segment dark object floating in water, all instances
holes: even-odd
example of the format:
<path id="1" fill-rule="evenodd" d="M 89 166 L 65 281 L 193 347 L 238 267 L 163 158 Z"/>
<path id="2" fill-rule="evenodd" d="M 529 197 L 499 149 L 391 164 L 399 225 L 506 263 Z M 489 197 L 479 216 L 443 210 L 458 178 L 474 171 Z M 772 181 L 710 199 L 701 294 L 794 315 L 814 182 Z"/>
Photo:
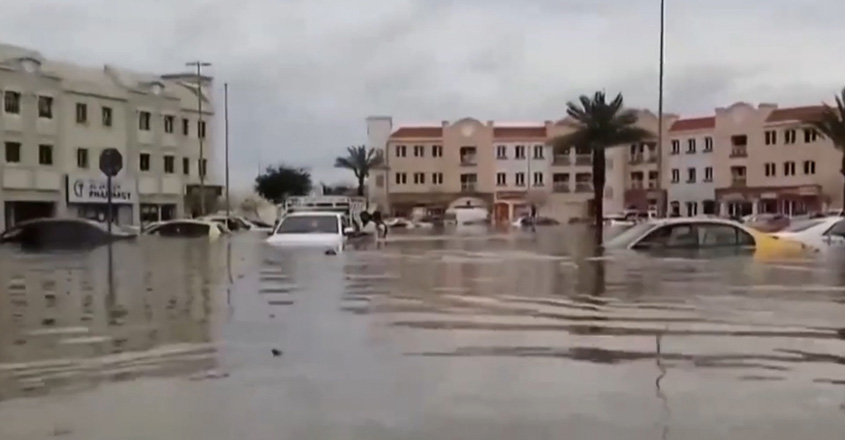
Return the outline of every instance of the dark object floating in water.
<path id="1" fill-rule="evenodd" d="M 330 249 L 325 251 L 325 255 L 337 255 L 337 252 L 334 250 Z"/>
<path id="2" fill-rule="evenodd" d="M 271 352 L 274 357 L 278 357 L 282 355 L 282 351 L 274 348 L 275 349 L 271 349 Z"/>

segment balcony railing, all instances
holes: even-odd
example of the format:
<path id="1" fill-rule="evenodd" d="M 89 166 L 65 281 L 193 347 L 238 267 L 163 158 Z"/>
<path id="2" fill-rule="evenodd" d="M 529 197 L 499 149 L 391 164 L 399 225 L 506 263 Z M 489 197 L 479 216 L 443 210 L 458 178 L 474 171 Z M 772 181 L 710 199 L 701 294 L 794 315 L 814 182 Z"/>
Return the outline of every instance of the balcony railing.
<path id="1" fill-rule="evenodd" d="M 732 178 L 731 185 L 733 187 L 745 187 L 747 183 L 746 177 L 739 177 L 735 176 Z"/>
<path id="2" fill-rule="evenodd" d="M 477 165 L 477 158 L 475 154 L 468 154 L 466 155 L 462 155 L 460 159 L 461 163 L 461 166 L 473 166 Z"/>
<path id="3" fill-rule="evenodd" d="M 629 163 L 632 164 L 639 164 L 644 162 L 644 158 L 642 154 L 635 154 L 629 158 Z"/>
<path id="4" fill-rule="evenodd" d="M 569 182 L 554 182 L 553 185 L 553 192 L 558 193 L 569 193 L 570 191 L 570 187 Z"/>
<path id="5" fill-rule="evenodd" d="M 575 192 L 581 193 L 588 192 L 592 192 L 593 190 L 592 184 L 588 182 L 576 182 L 575 185 Z"/>
<path id="6" fill-rule="evenodd" d="M 464 192 L 476 192 L 476 183 L 474 182 L 462 182 L 461 185 L 461 191 Z"/>
<path id="7" fill-rule="evenodd" d="M 656 163 L 658 159 L 656 152 L 655 154 L 649 154 L 647 157 L 647 162 L 650 163 Z"/>
<path id="8" fill-rule="evenodd" d="M 583 155 L 576 155 L 575 164 L 578 165 L 591 165 L 592 163 L 592 155 L 590 154 Z"/>
<path id="9" fill-rule="evenodd" d="M 747 152 L 747 148 L 744 146 L 733 146 L 730 155 L 731 158 L 741 158 L 746 157 L 748 156 Z"/>
<path id="10" fill-rule="evenodd" d="M 560 166 L 561 165 L 570 165 L 571 163 L 571 159 L 569 155 L 555 155 L 553 158 L 552 164 Z"/>

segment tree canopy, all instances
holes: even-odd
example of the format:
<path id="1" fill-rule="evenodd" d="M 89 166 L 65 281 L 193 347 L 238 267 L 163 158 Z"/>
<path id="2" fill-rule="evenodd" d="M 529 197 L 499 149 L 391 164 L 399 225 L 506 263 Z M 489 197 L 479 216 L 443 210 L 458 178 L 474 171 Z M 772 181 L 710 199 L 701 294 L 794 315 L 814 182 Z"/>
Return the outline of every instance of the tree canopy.
<path id="1" fill-rule="evenodd" d="M 845 178 L 845 88 L 843 88 L 839 95 L 835 96 L 835 106 L 824 104 L 822 108 L 821 113 L 807 118 L 804 122 L 814 127 L 821 137 L 829 139 L 837 149 L 843 153 L 840 165 L 840 172 Z M 843 191 L 843 207 L 845 207 L 845 188 Z"/>
<path id="2" fill-rule="evenodd" d="M 606 94 L 602 91 L 596 91 L 593 96 L 582 95 L 577 102 L 569 102 L 566 106 L 566 112 L 570 119 L 567 123 L 573 129 L 567 134 L 552 139 L 548 142 L 554 149 L 556 154 L 563 150 L 580 147 L 592 150 L 592 173 L 595 246 L 600 247 L 603 243 L 603 228 L 604 224 L 603 205 L 604 188 L 606 181 L 606 159 L 605 150 L 608 148 L 642 142 L 655 138 L 651 132 L 637 125 L 638 115 L 634 110 L 625 110 L 623 95 L 618 93 L 612 101 L 607 101 Z"/>
<path id="3" fill-rule="evenodd" d="M 312 184 L 310 172 L 303 168 L 298 168 L 282 164 L 279 165 L 267 167 L 264 172 L 255 179 L 255 191 L 264 198 L 271 201 L 276 204 L 283 203 L 288 197 L 295 196 L 301 196 L 309 194 L 312 188 Z"/>
<path id="4" fill-rule="evenodd" d="M 347 169 L 352 171 L 357 181 L 357 194 L 363 197 L 365 188 L 365 182 L 369 175 L 371 170 L 383 164 L 383 159 L 381 155 L 377 154 L 376 150 L 372 148 L 368 150 L 365 145 L 353 146 L 348 147 L 346 156 L 340 156 L 335 159 L 335 167 Z"/>

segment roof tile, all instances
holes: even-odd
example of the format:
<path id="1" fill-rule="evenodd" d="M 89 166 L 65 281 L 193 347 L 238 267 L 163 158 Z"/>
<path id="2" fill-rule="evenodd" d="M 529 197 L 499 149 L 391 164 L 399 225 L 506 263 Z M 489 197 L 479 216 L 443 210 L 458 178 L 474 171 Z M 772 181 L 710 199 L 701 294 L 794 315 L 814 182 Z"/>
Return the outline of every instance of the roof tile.
<path id="1" fill-rule="evenodd" d="M 495 139 L 527 139 L 540 138 L 545 139 L 547 135 L 545 126 L 540 126 L 536 127 L 494 127 L 494 131 L 493 135 Z"/>
<path id="2" fill-rule="evenodd" d="M 443 130 L 442 127 L 402 127 L 393 132 L 390 137 L 392 139 L 415 138 L 441 138 L 443 134 Z"/>
<path id="3" fill-rule="evenodd" d="M 669 130 L 671 132 L 711 129 L 715 128 L 715 117 L 703 117 L 699 118 L 679 119 L 672 124 Z"/>
<path id="4" fill-rule="evenodd" d="M 806 106 L 789 108 L 777 109 L 771 112 L 771 113 L 766 120 L 766 123 L 772 123 L 790 121 L 801 121 L 812 118 L 820 114 L 824 107 L 819 105 L 814 106 Z"/>

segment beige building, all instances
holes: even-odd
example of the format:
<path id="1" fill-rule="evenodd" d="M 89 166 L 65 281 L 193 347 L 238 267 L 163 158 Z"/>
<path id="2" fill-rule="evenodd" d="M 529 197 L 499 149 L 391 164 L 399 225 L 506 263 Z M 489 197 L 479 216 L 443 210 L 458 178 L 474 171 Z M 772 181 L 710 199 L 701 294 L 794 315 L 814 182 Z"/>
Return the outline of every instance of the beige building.
<path id="1" fill-rule="evenodd" d="M 761 104 L 757 107 L 744 103 L 736 103 L 729 107 L 716 109 L 715 119 L 713 164 L 715 184 L 715 198 L 721 214 L 744 215 L 760 212 L 794 214 L 821 210 L 831 206 L 840 208 L 842 197 L 842 177 L 839 171 L 843 155 L 827 139 L 823 139 L 811 128 L 802 122 L 818 113 L 822 109 L 818 106 L 779 109 L 773 104 Z"/>
<path id="2" fill-rule="evenodd" d="M 651 209 L 665 214 L 690 216 L 703 214 L 744 215 L 755 213 L 782 213 L 791 215 L 840 207 L 842 198 L 841 153 L 802 121 L 819 113 L 821 106 L 782 108 L 772 104 L 752 105 L 739 103 L 715 110 L 715 115 L 685 119 L 668 113 L 664 118 L 664 143 L 660 149 L 655 141 L 615 147 L 607 151 L 607 174 L 603 205 L 606 214 L 627 209 Z M 546 144 L 549 139 L 568 133 L 567 121 L 515 125 L 467 118 L 434 126 L 406 126 L 395 128 L 390 116 L 368 118 L 369 146 L 383 152 L 387 166 L 375 172 L 368 185 L 371 200 L 399 214 L 408 214 L 413 207 L 426 207 L 436 212 L 467 203 L 488 207 L 496 220 L 510 221 L 524 214 L 532 204 L 540 206 L 540 213 L 562 220 L 590 215 L 592 207 L 591 153 L 587 150 L 554 153 Z M 641 109 L 638 124 L 656 134 L 658 127 L 657 115 Z"/>
<path id="3" fill-rule="evenodd" d="M 556 153 L 545 144 L 553 137 L 565 134 L 570 129 L 565 121 L 530 124 L 498 124 L 493 121 L 482 122 L 470 117 L 453 122 L 445 121 L 436 126 L 405 126 L 394 129 L 391 117 L 368 117 L 369 146 L 383 152 L 386 165 L 383 169 L 374 171 L 369 182 L 369 196 L 373 202 L 401 215 L 408 215 L 413 208 L 423 207 L 434 213 L 442 212 L 450 207 L 471 205 L 489 208 L 498 222 L 511 221 L 529 212 L 531 205 L 537 206 L 541 214 L 562 220 L 589 215 L 592 211 L 592 154 L 587 150 Z M 665 198 L 659 187 L 657 175 L 660 159 L 655 143 L 611 148 L 607 153 L 608 169 L 603 205 L 606 212 L 617 212 L 629 205 L 659 206 Z M 657 118 L 649 112 L 642 112 L 641 119 L 643 125 L 650 129 L 657 124 Z"/>
<path id="4" fill-rule="evenodd" d="M 186 197 L 196 192 L 200 168 L 208 169 L 206 179 L 211 191 L 220 191 L 213 184 L 213 140 L 209 138 L 214 111 L 211 99 L 211 78 L 203 78 L 201 91 L 197 87 L 196 76 L 188 74 L 166 75 L 149 75 L 132 72 L 113 66 L 91 67 L 45 59 L 38 51 L 0 44 L 0 94 L 3 104 L 0 115 L 0 142 L 3 160 L 0 167 L 0 204 L 4 209 L 0 221 L 0 229 L 30 218 L 46 216 L 74 216 L 105 219 L 105 178 L 98 168 L 99 155 L 104 148 L 116 148 L 123 154 L 124 168 L 112 183 L 116 220 L 123 224 L 138 224 L 142 221 L 181 217 L 193 211 L 196 197 Z M 201 122 L 198 111 L 198 93 L 203 98 Z M 200 140 L 203 136 L 204 158 L 200 163 Z"/>

